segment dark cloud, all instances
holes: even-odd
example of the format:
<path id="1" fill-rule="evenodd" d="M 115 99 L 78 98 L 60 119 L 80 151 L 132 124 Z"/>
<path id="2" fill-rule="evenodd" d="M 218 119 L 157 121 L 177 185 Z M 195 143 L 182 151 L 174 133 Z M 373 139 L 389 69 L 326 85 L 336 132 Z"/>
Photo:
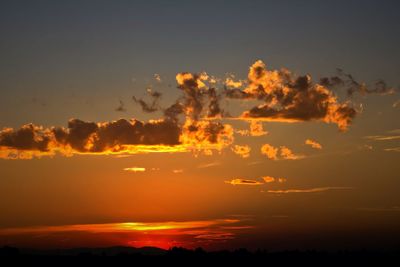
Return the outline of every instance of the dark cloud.
<path id="1" fill-rule="evenodd" d="M 127 111 L 125 107 L 124 102 L 120 100 L 119 103 L 120 103 L 119 106 L 114 110 L 120 112 L 125 112 Z"/>
<path id="2" fill-rule="evenodd" d="M 6 128 L 0 131 L 0 147 L 8 147 L 13 148 L 19 150 L 34 150 L 39 151 L 46 152 L 50 150 L 50 143 L 52 139 L 51 131 L 45 130 L 41 127 L 36 126 L 32 124 L 27 124 L 16 130 L 10 128 Z"/>
<path id="3" fill-rule="evenodd" d="M 362 95 L 371 94 L 375 94 L 384 95 L 396 93 L 396 89 L 387 85 L 385 81 L 381 79 L 377 80 L 372 86 L 373 87 L 368 87 L 365 83 L 357 81 L 352 75 L 345 72 L 338 67 L 336 76 L 328 77 L 321 78 L 320 83 L 324 86 L 331 88 L 335 88 L 339 87 L 345 89 L 348 96 L 350 97 L 357 93 Z"/>
<path id="4" fill-rule="evenodd" d="M 157 91 L 153 91 L 150 89 L 148 89 L 147 92 L 149 96 L 150 96 L 152 100 L 149 103 L 144 100 L 140 98 L 136 98 L 134 95 L 132 98 L 133 101 L 141 106 L 143 112 L 150 113 L 154 112 L 160 109 L 159 102 L 160 99 L 162 95 L 158 92 Z"/>

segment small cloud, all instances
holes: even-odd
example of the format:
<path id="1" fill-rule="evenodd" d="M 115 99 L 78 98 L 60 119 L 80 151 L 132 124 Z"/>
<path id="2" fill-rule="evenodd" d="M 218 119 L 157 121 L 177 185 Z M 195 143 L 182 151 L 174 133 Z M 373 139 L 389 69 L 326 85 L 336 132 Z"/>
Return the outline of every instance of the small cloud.
<path id="1" fill-rule="evenodd" d="M 310 145 L 312 148 L 317 149 L 322 149 L 322 148 L 321 144 L 314 140 L 310 139 L 306 139 L 305 142 L 306 145 Z"/>
<path id="2" fill-rule="evenodd" d="M 395 140 L 400 139 L 400 135 L 385 136 L 383 135 L 376 135 L 372 136 L 365 136 L 366 139 L 377 141 L 382 141 Z"/>
<path id="3" fill-rule="evenodd" d="M 261 152 L 262 154 L 267 156 L 269 160 L 270 159 L 273 160 L 277 160 L 278 148 L 276 148 L 269 144 L 264 144 L 261 148 Z"/>
<path id="4" fill-rule="evenodd" d="M 392 107 L 395 108 L 399 108 L 400 106 L 400 100 L 398 100 L 392 104 Z"/>
<path id="5" fill-rule="evenodd" d="M 154 79 L 158 82 L 162 82 L 161 76 L 159 74 L 155 73 L 154 75 Z"/>
<path id="6" fill-rule="evenodd" d="M 372 145 L 368 145 L 366 144 L 359 147 L 361 150 L 373 150 L 373 146 Z"/>
<path id="7" fill-rule="evenodd" d="M 264 181 L 264 183 L 268 183 L 277 182 L 282 183 L 287 181 L 287 179 L 285 178 L 277 178 L 270 176 L 263 176 L 262 178 Z"/>
<path id="8" fill-rule="evenodd" d="M 280 149 L 280 155 L 281 155 L 283 159 L 292 160 L 296 160 L 301 159 L 305 157 L 304 155 L 297 155 L 293 153 L 291 149 L 290 149 L 285 146 L 281 146 Z"/>
<path id="9" fill-rule="evenodd" d="M 384 149 L 384 151 L 393 152 L 400 152 L 400 147 L 395 147 L 393 148 L 388 148 Z"/>
<path id="10" fill-rule="evenodd" d="M 145 172 L 146 170 L 146 168 L 142 167 L 128 167 L 123 169 L 124 171 L 137 172 Z"/>
<path id="11" fill-rule="evenodd" d="M 264 131 L 262 122 L 256 121 L 257 120 L 252 120 L 250 124 L 250 135 L 253 136 L 260 136 L 267 135 L 268 133 L 268 131 Z"/>
<path id="12" fill-rule="evenodd" d="M 310 193 L 323 192 L 333 190 L 349 190 L 353 188 L 351 187 L 321 187 L 319 188 L 301 189 L 295 189 L 277 190 L 270 190 L 266 191 L 269 193 L 278 194 L 299 193 Z"/>
<path id="13" fill-rule="evenodd" d="M 275 181 L 275 178 L 271 176 L 264 176 L 262 177 L 265 183 L 271 183 Z"/>
<path id="14" fill-rule="evenodd" d="M 235 81 L 235 76 L 232 74 L 230 74 L 229 77 L 226 78 L 224 83 L 225 85 L 225 86 L 233 88 L 239 88 L 243 86 L 244 82 L 245 81 L 239 80 Z"/>
<path id="15" fill-rule="evenodd" d="M 237 133 L 243 136 L 252 136 L 256 137 L 266 135 L 268 134 L 268 131 L 265 131 L 263 128 L 262 122 L 254 120 L 251 120 L 249 130 L 236 130 L 236 134 Z"/>
<path id="16" fill-rule="evenodd" d="M 119 100 L 119 104 L 120 102 L 119 106 L 114 110 L 120 112 L 125 112 L 127 111 L 125 107 L 124 102 L 121 100 Z"/>
<path id="17" fill-rule="evenodd" d="M 263 183 L 256 180 L 252 180 L 248 179 L 236 178 L 238 179 L 233 179 L 229 181 L 225 181 L 225 183 L 233 185 L 262 185 Z"/>
<path id="18" fill-rule="evenodd" d="M 269 159 L 274 160 L 278 160 L 278 152 L 280 149 L 280 153 L 281 159 L 288 160 L 296 160 L 305 158 L 305 156 L 303 155 L 298 155 L 293 153 L 292 150 L 285 146 L 281 146 L 280 148 L 275 147 L 269 144 L 264 144 L 261 148 L 261 152 L 262 154 L 267 156 L 268 158 Z"/>
<path id="19" fill-rule="evenodd" d="M 232 147 L 232 151 L 236 154 L 243 158 L 248 158 L 250 155 L 251 148 L 247 145 L 235 145 Z"/>
<path id="20" fill-rule="evenodd" d="M 219 162 L 212 162 L 210 163 L 202 164 L 197 167 L 198 168 L 203 169 L 201 168 L 206 168 L 213 167 L 221 165 L 221 163 Z"/>
<path id="21" fill-rule="evenodd" d="M 171 171 L 176 174 L 181 173 L 183 173 L 183 169 L 175 169 Z"/>

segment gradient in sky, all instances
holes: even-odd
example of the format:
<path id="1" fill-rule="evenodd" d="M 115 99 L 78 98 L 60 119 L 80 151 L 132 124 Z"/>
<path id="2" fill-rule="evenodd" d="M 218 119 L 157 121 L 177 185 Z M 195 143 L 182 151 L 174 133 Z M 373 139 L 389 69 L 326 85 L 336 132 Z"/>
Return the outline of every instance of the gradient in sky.
<path id="1" fill-rule="evenodd" d="M 400 157 L 399 82 L 400 70 L 400 26 L 398 1 L 228 1 L 69 1 L 64 3 L 51 1 L 3 1 L 0 5 L 0 130 L 0 245 L 41 248 L 114 245 L 171 247 L 178 246 L 214 249 L 236 248 L 299 249 L 313 248 L 342 249 L 366 248 L 389 249 L 399 246 L 400 200 L 399 163 Z"/>

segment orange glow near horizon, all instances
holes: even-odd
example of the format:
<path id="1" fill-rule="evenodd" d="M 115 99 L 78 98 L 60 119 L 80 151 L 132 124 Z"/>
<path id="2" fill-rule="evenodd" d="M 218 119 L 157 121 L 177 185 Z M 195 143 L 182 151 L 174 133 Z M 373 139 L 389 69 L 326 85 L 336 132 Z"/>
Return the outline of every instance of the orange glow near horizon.
<path id="1" fill-rule="evenodd" d="M 195 247 L 201 244 L 202 245 L 220 241 L 234 239 L 236 232 L 248 229 L 253 227 L 246 225 L 237 225 L 242 221 L 235 219 L 219 219 L 215 220 L 194 221 L 172 222 L 129 222 L 119 223 L 89 224 L 50 226 L 11 228 L 0 230 L 0 239 L 6 239 L 11 236 L 36 236 L 36 241 L 46 243 L 41 245 L 47 246 L 46 240 L 42 241 L 40 237 L 53 236 L 57 242 L 67 236 L 72 236 L 82 234 L 90 234 L 103 237 L 108 236 L 110 240 L 115 239 L 116 235 L 120 240 L 118 245 L 132 246 L 136 247 L 151 246 L 167 249 L 173 246 Z"/>

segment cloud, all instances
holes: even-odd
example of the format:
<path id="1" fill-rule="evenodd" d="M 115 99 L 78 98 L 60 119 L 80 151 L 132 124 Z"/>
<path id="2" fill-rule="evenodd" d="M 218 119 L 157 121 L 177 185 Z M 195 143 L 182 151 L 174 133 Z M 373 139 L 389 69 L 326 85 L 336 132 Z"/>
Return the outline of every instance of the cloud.
<path id="1" fill-rule="evenodd" d="M 289 160 L 295 160 L 302 159 L 306 156 L 302 155 L 298 155 L 293 153 L 292 150 L 285 146 L 280 146 L 280 148 L 275 147 L 269 144 L 263 144 L 261 148 L 261 152 L 262 154 L 267 156 L 268 159 L 274 160 L 278 160 L 279 158 L 278 155 L 278 151 L 281 158 L 280 159 Z"/>
<path id="2" fill-rule="evenodd" d="M 267 159 L 275 160 L 279 158 L 277 156 L 278 152 L 278 148 L 276 148 L 269 144 L 264 144 L 261 148 L 261 153 L 267 156 L 269 158 Z"/>
<path id="3" fill-rule="evenodd" d="M 171 171 L 176 174 L 185 172 L 182 170 L 184 169 L 175 169 Z"/>
<path id="4" fill-rule="evenodd" d="M 320 188 L 301 189 L 295 189 L 277 190 L 270 190 L 266 191 L 269 193 L 278 194 L 299 193 L 310 193 L 323 192 L 333 190 L 349 190 L 353 188 L 351 187 L 318 187 Z"/>
<path id="5" fill-rule="evenodd" d="M 236 178 L 238 179 L 233 179 L 229 181 L 225 181 L 225 183 L 233 185 L 262 185 L 263 183 L 256 180 L 252 180 L 248 179 Z"/>
<path id="6" fill-rule="evenodd" d="M 285 146 L 281 146 L 280 149 L 280 154 L 283 159 L 292 160 L 296 160 L 301 159 L 305 157 L 304 155 L 297 155 L 293 153 L 291 149 L 290 149 Z"/>
<path id="7" fill-rule="evenodd" d="M 322 145 L 316 141 L 311 139 L 306 139 L 305 142 L 306 145 L 310 145 L 312 148 L 317 149 L 322 149 Z"/>
<path id="8" fill-rule="evenodd" d="M 0 131 L 0 158 L 23 159 L 45 156 L 52 156 L 58 153 L 65 155 L 82 154 L 128 154 L 158 152 L 190 152 L 209 155 L 220 152 L 234 143 L 234 132 L 250 136 L 262 136 L 269 133 L 263 130 L 262 121 L 298 122 L 317 121 L 337 124 L 340 130 L 347 130 L 357 113 L 350 102 L 340 103 L 330 87 L 350 84 L 355 87 L 358 83 L 350 75 L 343 73 L 336 78 L 323 79 L 320 83 L 313 82 L 310 75 L 296 76 L 286 69 L 276 70 L 268 70 L 263 62 L 258 60 L 250 67 L 247 81 L 235 81 L 231 74 L 224 82 L 204 72 L 199 74 L 186 72 L 176 74 L 177 89 L 182 93 L 173 103 L 165 107 L 160 106 L 161 93 L 148 88 L 146 99 L 133 96 L 132 100 L 140 106 L 143 112 L 150 113 L 159 111 L 164 116 L 159 119 L 146 121 L 121 119 L 108 122 L 89 122 L 74 118 L 69 121 L 67 127 L 59 127 L 55 126 L 47 128 L 32 124 L 25 125 L 18 129 L 6 128 Z M 231 116 L 222 104 L 232 99 L 262 101 L 260 104 L 248 110 L 241 111 L 239 117 Z M 232 125 L 225 123 L 224 119 L 242 119 L 250 122 L 249 130 L 239 131 L 235 130 Z M 279 149 L 267 144 L 260 149 L 269 159 L 278 159 Z M 280 157 L 284 159 L 299 159 L 305 156 L 297 155 L 286 147 L 280 147 Z M 362 89 L 369 93 L 381 93 L 390 91 L 383 81 L 378 81 L 375 89 Z M 246 157 L 248 155 L 240 146 L 232 148 Z M 124 102 L 120 101 L 117 111 L 126 111 Z M 216 86 L 224 83 L 224 88 L 220 91 Z M 155 79 L 162 79 L 155 74 Z M 343 77 L 351 81 L 343 81 Z"/>
<path id="9" fill-rule="evenodd" d="M 265 183 L 271 183 L 275 181 L 276 179 L 274 177 L 270 176 L 264 176 L 262 177 Z"/>
<path id="10" fill-rule="evenodd" d="M 371 94 L 386 95 L 392 94 L 396 93 L 396 89 L 392 87 L 388 86 L 384 80 L 380 79 L 375 82 L 372 87 L 368 87 L 365 83 L 357 81 L 351 74 L 346 73 L 341 69 L 337 68 L 337 76 L 327 77 L 321 78 L 320 83 L 324 86 L 331 88 L 341 87 L 345 89 L 348 96 L 352 96 L 356 93 L 363 95 Z"/>
<path id="11" fill-rule="evenodd" d="M 277 178 L 270 176 L 263 176 L 262 178 L 265 184 L 266 183 L 270 183 L 274 182 L 283 183 L 287 181 L 287 179 L 285 178 Z"/>
<path id="12" fill-rule="evenodd" d="M 240 88 L 243 84 L 243 81 L 240 80 L 236 81 L 233 79 L 235 78 L 234 75 L 229 75 L 231 76 L 227 77 L 224 84 L 228 87 L 236 88 Z"/>
<path id="13" fill-rule="evenodd" d="M 151 88 L 148 88 L 147 91 L 148 96 L 152 99 L 149 103 L 144 100 L 140 98 L 136 98 L 134 95 L 132 98 L 133 101 L 141 106 L 143 112 L 147 113 L 151 113 L 156 111 L 160 109 L 159 103 L 160 97 L 161 99 L 162 94 L 156 91 L 152 91 Z"/>
<path id="14" fill-rule="evenodd" d="M 249 130 L 237 130 L 236 132 L 243 136 L 256 136 L 254 137 L 266 135 L 268 134 L 268 131 L 264 131 L 263 127 L 262 122 L 251 120 L 249 126 Z"/>
<path id="15" fill-rule="evenodd" d="M 46 128 L 31 124 L 25 125 L 18 129 L 6 128 L 0 131 L 0 157 L 8 159 L 27 159 L 50 155 L 54 155 L 58 152 L 63 155 L 84 154 L 129 154 L 159 152 L 185 152 L 192 151 L 198 153 L 204 151 L 205 154 L 212 154 L 212 150 L 220 150 L 233 142 L 233 130 L 227 125 L 212 121 L 204 121 L 182 126 L 176 122 L 168 119 L 152 120 L 145 122 L 134 119 L 129 120 L 121 119 L 116 121 L 99 123 L 82 121 L 78 119 L 70 119 L 67 127 L 56 127 Z"/>
<path id="16" fill-rule="evenodd" d="M 221 163 L 219 162 L 212 162 L 210 163 L 202 164 L 197 167 L 198 168 L 202 169 L 205 168 L 213 167 L 221 165 Z"/>
<path id="17" fill-rule="evenodd" d="M 128 111 L 126 109 L 123 101 L 119 100 L 119 104 L 120 102 L 119 106 L 114 110 L 120 112 L 124 112 Z"/>
<path id="18" fill-rule="evenodd" d="M 356 110 L 347 103 L 339 103 L 336 96 L 326 87 L 317 83 L 313 83 L 310 75 L 300 76 L 295 76 L 285 69 L 279 71 L 275 70 L 267 70 L 265 65 L 261 60 L 257 60 L 250 68 L 248 76 L 248 85 L 244 90 L 236 89 L 225 89 L 225 94 L 228 98 L 239 99 L 256 99 L 264 102 L 264 103 L 242 113 L 241 118 L 246 119 L 253 119 L 261 121 L 295 122 L 308 121 L 320 121 L 337 124 L 340 130 L 346 130 L 356 115 Z"/>
<path id="19" fill-rule="evenodd" d="M 372 136 L 365 136 L 366 139 L 368 139 L 376 141 L 382 141 L 395 140 L 400 139 L 400 135 L 393 135 L 389 136 L 379 135 L 376 135 Z"/>
<path id="20" fill-rule="evenodd" d="M 154 75 L 154 79 L 158 82 L 162 82 L 161 76 L 159 74 L 155 73 Z"/>
<path id="21" fill-rule="evenodd" d="M 145 172 L 146 170 L 146 168 L 142 167 L 128 167 L 123 169 L 124 171 L 137 172 Z"/>
<path id="22" fill-rule="evenodd" d="M 262 122 L 258 122 L 253 120 L 253 121 L 250 122 L 250 136 L 261 136 L 266 135 L 269 133 L 266 131 L 264 131 L 263 127 Z"/>
<path id="23" fill-rule="evenodd" d="M 250 155 L 251 148 L 247 145 L 235 145 L 232 147 L 232 151 L 236 154 L 242 157 L 243 158 L 248 158 Z"/>
<path id="24" fill-rule="evenodd" d="M 391 152 L 400 152 L 400 147 L 394 147 L 392 148 L 388 148 L 384 149 L 384 151 Z"/>

